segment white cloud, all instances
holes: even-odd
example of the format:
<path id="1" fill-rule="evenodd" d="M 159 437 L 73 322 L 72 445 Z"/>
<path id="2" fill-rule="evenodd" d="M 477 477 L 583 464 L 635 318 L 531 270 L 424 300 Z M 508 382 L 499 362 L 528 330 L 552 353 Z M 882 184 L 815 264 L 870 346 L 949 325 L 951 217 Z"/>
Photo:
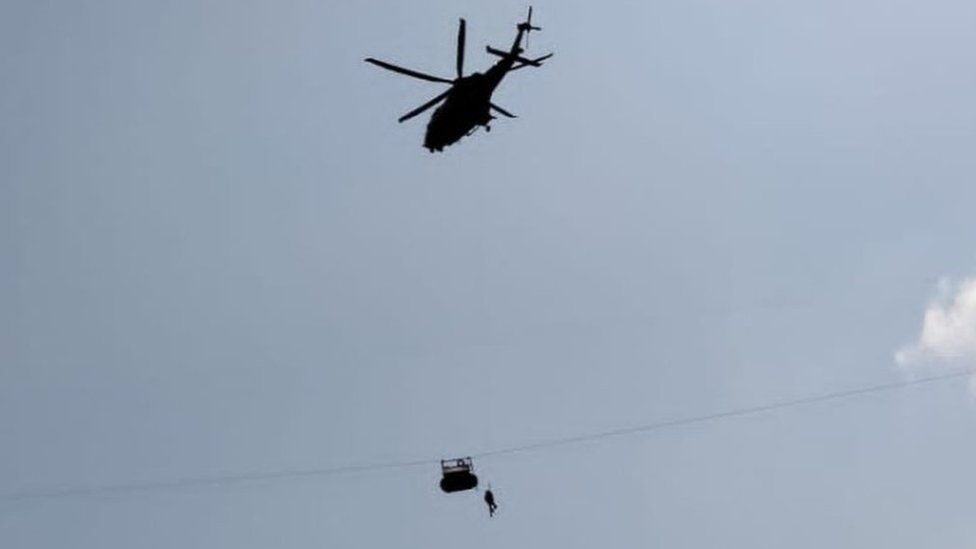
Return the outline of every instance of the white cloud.
<path id="1" fill-rule="evenodd" d="M 924 315 L 921 333 L 917 342 L 901 349 L 895 355 L 896 362 L 903 367 L 917 366 L 934 363 L 959 363 L 976 364 L 976 277 L 954 285 L 945 280 L 940 283 L 940 297 L 928 306 Z"/>

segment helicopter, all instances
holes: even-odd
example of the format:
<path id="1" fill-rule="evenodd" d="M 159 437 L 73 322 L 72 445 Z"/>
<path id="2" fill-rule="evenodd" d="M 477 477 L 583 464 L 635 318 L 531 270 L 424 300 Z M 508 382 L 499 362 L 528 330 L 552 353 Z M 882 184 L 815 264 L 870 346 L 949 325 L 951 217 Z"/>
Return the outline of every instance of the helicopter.
<path id="1" fill-rule="evenodd" d="M 509 51 L 504 51 L 488 46 L 486 52 L 501 58 L 483 74 L 477 72 L 464 76 L 463 71 L 465 51 L 466 19 L 460 18 L 457 40 L 456 78 L 452 80 L 405 68 L 373 58 L 365 58 L 366 62 L 394 72 L 433 82 L 451 84 L 450 88 L 423 104 L 400 117 L 397 122 L 404 122 L 443 102 L 433 113 L 428 123 L 423 146 L 432 153 L 452 144 L 473 133 L 479 125 L 490 131 L 490 123 L 494 118 L 492 111 L 512 119 L 517 117 L 491 101 L 491 96 L 507 73 L 527 67 L 541 67 L 543 61 L 552 57 L 552 53 L 533 59 L 523 57 L 521 43 L 524 35 L 528 47 L 528 36 L 531 31 L 539 31 L 542 27 L 532 26 L 532 9 L 530 5 L 526 21 L 518 24 L 516 37 Z"/>

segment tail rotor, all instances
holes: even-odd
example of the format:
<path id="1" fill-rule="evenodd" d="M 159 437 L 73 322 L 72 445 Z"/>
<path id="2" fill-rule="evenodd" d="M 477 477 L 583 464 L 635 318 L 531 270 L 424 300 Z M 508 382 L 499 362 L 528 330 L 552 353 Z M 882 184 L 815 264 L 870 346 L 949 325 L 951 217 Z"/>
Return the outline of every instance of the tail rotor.
<path id="1" fill-rule="evenodd" d="M 529 38 L 531 31 L 537 31 L 542 30 L 542 28 L 531 24 L 533 9 L 531 5 L 528 10 L 527 20 L 524 22 L 518 25 L 518 29 L 525 32 L 526 42 L 526 50 L 529 46 Z"/>

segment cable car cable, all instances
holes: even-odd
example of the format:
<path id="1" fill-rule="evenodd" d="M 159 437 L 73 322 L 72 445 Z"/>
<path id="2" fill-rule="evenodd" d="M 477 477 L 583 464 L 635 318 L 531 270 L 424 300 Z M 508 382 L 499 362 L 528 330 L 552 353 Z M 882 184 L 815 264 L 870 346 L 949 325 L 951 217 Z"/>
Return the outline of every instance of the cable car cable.
<path id="1" fill-rule="evenodd" d="M 601 439 L 649 432 L 698 423 L 703 423 L 722 419 L 757 414 L 769 411 L 784 409 L 881 392 L 964 377 L 976 374 L 976 368 L 936 375 L 900 382 L 894 382 L 788 400 L 762 405 L 733 409 L 721 412 L 660 421 L 648 424 L 543 441 L 476 453 L 471 455 L 478 458 L 505 455 Z"/>
<path id="2" fill-rule="evenodd" d="M 761 405 L 733 409 L 714 413 L 660 421 L 648 424 L 541 441 L 470 454 L 475 458 L 503 456 L 584 442 L 643 433 L 790 408 L 884 392 L 920 385 L 961 378 L 976 374 L 976 368 L 972 368 L 897 382 L 893 382 L 787 400 Z M 236 484 L 241 483 L 330 476 L 363 472 L 421 467 L 439 463 L 440 459 L 420 459 L 377 463 L 356 464 L 329 468 L 313 469 L 299 469 L 194 477 L 165 481 L 83 487 L 73 487 L 43 491 L 14 493 L 0 495 L 0 501 L 10 502 L 92 496 L 163 490 L 199 486 Z"/>
<path id="3" fill-rule="evenodd" d="M 354 473 L 428 466 L 435 460 L 423 459 L 424 460 L 403 461 L 341 466 L 330 468 L 281 470 L 225 475 L 190 477 L 166 481 L 67 488 L 45 491 L 14 493 L 0 497 L 0 501 L 22 501 L 106 495 L 174 489 L 198 486 L 219 486 L 232 484 L 293 479 L 308 477 L 322 477 Z"/>

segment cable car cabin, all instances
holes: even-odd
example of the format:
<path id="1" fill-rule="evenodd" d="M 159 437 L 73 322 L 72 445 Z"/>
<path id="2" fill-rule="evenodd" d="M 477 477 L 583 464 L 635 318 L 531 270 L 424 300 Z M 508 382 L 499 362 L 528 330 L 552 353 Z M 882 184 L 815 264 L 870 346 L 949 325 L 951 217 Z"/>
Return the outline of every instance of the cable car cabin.
<path id="1" fill-rule="evenodd" d="M 441 460 L 442 474 L 442 478 L 440 484 L 441 489 L 446 493 L 468 490 L 475 488 L 478 484 L 477 476 L 473 474 L 472 458 L 468 457 L 448 460 Z"/>

